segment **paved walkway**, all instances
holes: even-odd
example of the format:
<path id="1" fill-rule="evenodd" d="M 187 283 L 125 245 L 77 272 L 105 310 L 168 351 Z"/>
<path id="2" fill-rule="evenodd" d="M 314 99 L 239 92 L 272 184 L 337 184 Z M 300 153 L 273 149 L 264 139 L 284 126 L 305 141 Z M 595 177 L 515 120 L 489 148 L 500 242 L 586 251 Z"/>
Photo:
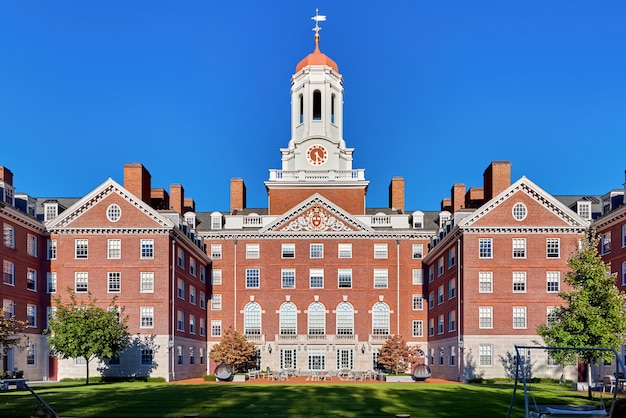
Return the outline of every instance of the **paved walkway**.
<path id="1" fill-rule="evenodd" d="M 250 379 L 244 382 L 216 382 L 206 381 L 202 378 L 198 378 L 182 380 L 177 381 L 172 383 L 187 384 L 213 384 L 217 383 L 222 384 L 269 384 L 318 384 L 382 384 L 386 382 L 376 380 L 356 381 L 351 380 L 337 376 L 332 376 L 332 379 L 323 381 L 312 380 L 310 376 L 294 376 L 296 377 L 291 377 L 287 380 L 281 380 L 277 381 L 273 380 L 268 380 L 264 378 Z M 409 382 L 406 384 L 431 384 L 435 383 L 440 384 L 458 384 L 459 382 L 433 378 L 429 378 L 423 382 Z"/>

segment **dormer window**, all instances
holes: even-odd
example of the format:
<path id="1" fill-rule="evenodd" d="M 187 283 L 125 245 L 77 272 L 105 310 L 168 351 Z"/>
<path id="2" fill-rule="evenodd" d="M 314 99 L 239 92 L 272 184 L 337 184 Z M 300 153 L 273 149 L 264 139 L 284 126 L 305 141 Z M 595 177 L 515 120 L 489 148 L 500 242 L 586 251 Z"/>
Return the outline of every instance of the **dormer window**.
<path id="1" fill-rule="evenodd" d="M 14 188 L 10 185 L 3 181 L 0 181 L 0 200 L 12 206 L 14 206 Z"/>
<path id="2" fill-rule="evenodd" d="M 451 216 L 450 212 L 446 211 L 442 211 L 439 215 L 439 228 L 444 228 L 447 222 L 450 221 L 451 217 Z"/>
<path id="3" fill-rule="evenodd" d="M 591 220 L 591 202 L 587 201 L 580 201 L 578 202 L 577 203 L 577 214 L 586 220 Z"/>
<path id="4" fill-rule="evenodd" d="M 185 220 L 191 229 L 195 229 L 196 227 L 196 214 L 193 212 L 186 212 L 184 216 Z"/>
<path id="5" fill-rule="evenodd" d="M 217 229 L 221 229 L 222 227 L 222 214 L 218 212 L 213 212 L 211 215 L 211 229 L 215 230 Z"/>
<path id="6" fill-rule="evenodd" d="M 44 203 L 44 221 L 48 221 L 53 219 L 57 217 L 58 215 L 58 206 L 59 206 L 57 202 L 51 202 L 47 203 Z"/>
<path id="7" fill-rule="evenodd" d="M 412 224 L 414 229 L 423 229 L 424 227 L 424 213 L 420 211 L 417 211 L 413 213 L 412 218 Z"/>
<path id="8" fill-rule="evenodd" d="M 313 120 L 321 120 L 322 118 L 322 96 L 320 91 L 319 90 L 315 90 L 313 94 Z"/>

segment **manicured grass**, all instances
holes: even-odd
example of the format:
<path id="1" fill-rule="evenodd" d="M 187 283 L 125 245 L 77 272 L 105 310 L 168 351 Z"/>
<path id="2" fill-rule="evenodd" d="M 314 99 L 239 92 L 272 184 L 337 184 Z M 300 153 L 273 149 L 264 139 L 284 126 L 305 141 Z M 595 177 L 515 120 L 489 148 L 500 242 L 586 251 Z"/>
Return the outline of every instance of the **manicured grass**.
<path id="1" fill-rule="evenodd" d="M 274 384 L 203 384 L 195 385 L 133 382 L 127 383 L 93 384 L 87 386 L 74 384 L 37 386 L 33 389 L 62 416 L 87 418 L 96 417 L 182 417 L 186 414 L 197 413 L 202 417 L 327 417 L 393 417 L 397 414 L 409 414 L 413 417 L 481 417 L 504 417 L 507 413 L 512 393 L 512 384 L 489 385 L 412 383 L 404 384 L 300 384 L 296 385 Z M 29 391 L 12 391 L 0 394 L 0 417 L 30 417 L 37 402 Z M 575 392 L 554 384 L 535 384 L 533 393 L 538 403 L 561 404 L 586 404 L 585 393 Z M 515 417 L 523 416 L 523 393 L 518 392 Z M 608 405 L 611 401 L 606 395 L 604 401 Z"/>

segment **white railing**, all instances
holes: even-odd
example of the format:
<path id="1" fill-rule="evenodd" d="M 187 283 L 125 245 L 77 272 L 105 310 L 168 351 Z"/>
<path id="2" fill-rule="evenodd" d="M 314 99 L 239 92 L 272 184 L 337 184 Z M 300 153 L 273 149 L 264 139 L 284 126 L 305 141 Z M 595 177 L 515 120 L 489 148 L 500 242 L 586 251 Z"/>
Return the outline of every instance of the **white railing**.
<path id="1" fill-rule="evenodd" d="M 308 170 L 270 170 L 270 181 L 324 181 L 329 180 L 352 181 L 363 181 L 365 178 L 364 173 L 364 169 L 356 169 L 354 170 L 322 170 L 318 171 Z"/>
<path id="2" fill-rule="evenodd" d="M 371 225 L 374 226 L 390 226 L 391 224 L 391 216 L 385 215 L 373 215 L 371 219 Z"/>

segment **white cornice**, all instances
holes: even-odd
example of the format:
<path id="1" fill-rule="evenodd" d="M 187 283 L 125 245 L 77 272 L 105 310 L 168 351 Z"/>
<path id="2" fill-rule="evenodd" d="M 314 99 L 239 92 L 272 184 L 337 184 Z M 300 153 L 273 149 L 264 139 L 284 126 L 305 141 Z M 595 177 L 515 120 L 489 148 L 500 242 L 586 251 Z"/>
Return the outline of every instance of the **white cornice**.
<path id="1" fill-rule="evenodd" d="M 44 224 L 36 219 L 31 217 L 28 215 L 11 206 L 4 204 L 5 205 L 0 207 L 0 215 L 4 215 L 5 217 L 9 219 L 13 222 L 17 223 L 28 229 L 40 234 L 45 234 L 45 229 Z"/>

